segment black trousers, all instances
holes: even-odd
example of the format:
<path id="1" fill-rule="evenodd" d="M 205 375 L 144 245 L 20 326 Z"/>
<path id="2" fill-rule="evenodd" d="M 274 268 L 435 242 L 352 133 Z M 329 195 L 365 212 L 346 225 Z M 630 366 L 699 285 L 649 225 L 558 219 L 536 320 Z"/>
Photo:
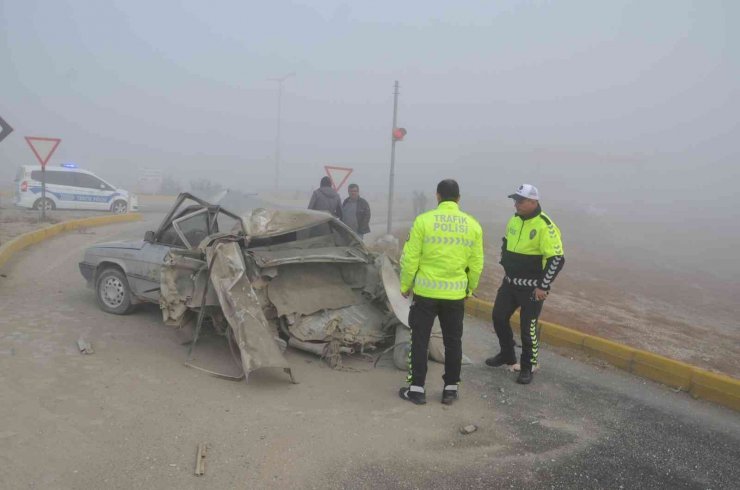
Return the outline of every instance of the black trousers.
<path id="1" fill-rule="evenodd" d="M 538 334 L 538 319 L 542 309 L 543 301 L 536 301 L 533 297 L 534 288 L 515 288 L 509 281 L 504 280 L 498 291 L 495 301 L 492 316 L 493 326 L 499 340 L 501 352 L 508 356 L 515 357 L 513 332 L 511 326 L 510 320 L 515 311 L 520 307 L 520 324 L 521 330 L 522 352 L 520 364 L 524 368 L 530 368 L 537 363 L 539 347 Z"/>
<path id="2" fill-rule="evenodd" d="M 439 316 L 445 350 L 445 373 L 443 377 L 445 386 L 459 384 L 462 358 L 462 342 L 464 311 L 464 299 L 454 300 L 435 299 L 414 295 L 409 315 L 409 325 L 411 329 L 411 349 L 409 353 L 409 374 L 407 380 L 411 385 L 424 386 L 427 370 L 428 349 L 430 337 L 435 318 Z"/>

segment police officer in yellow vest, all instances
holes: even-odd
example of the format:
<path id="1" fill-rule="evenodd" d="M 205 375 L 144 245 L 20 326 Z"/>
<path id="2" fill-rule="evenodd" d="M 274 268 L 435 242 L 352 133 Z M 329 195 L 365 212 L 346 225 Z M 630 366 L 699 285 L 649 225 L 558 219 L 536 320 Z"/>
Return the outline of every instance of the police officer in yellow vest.
<path id="1" fill-rule="evenodd" d="M 519 375 L 516 381 L 522 385 L 532 382 L 532 370 L 537 364 L 539 347 L 537 323 L 542 307 L 554 280 L 564 265 L 564 257 L 560 231 L 553 221 L 540 208 L 538 189 L 532 185 L 522 184 L 515 193 L 507 196 L 515 201 L 516 214 L 509 220 L 502 247 L 501 262 L 506 274 L 496 296 L 492 317 L 494 328 L 499 340 L 500 353 L 486 360 L 486 364 L 493 367 L 516 364 L 515 346 L 510 320 L 516 309 L 520 307 L 520 318 L 522 349 Z"/>
<path id="2" fill-rule="evenodd" d="M 473 217 L 459 210 L 460 193 L 458 183 L 451 179 L 440 181 L 437 187 L 438 209 L 421 214 L 415 219 L 401 258 L 401 292 L 406 298 L 413 290 L 413 300 L 409 315 L 412 343 L 409 355 L 409 374 L 407 381 L 409 385 L 400 389 L 399 394 L 402 398 L 417 404 L 426 404 L 424 384 L 427 370 L 428 346 L 435 317 L 439 317 L 445 350 L 445 370 L 442 403 L 450 405 L 457 399 L 462 357 L 462 341 L 464 310 L 464 299 L 477 288 L 484 261 L 481 226 Z"/>

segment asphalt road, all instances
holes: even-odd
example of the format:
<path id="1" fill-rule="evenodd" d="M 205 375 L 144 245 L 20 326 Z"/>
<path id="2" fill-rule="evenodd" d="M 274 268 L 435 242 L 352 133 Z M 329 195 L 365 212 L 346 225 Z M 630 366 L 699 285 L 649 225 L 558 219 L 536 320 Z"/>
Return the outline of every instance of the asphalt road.
<path id="1" fill-rule="evenodd" d="M 133 315 L 118 317 L 99 311 L 76 266 L 84 246 L 103 240 L 142 236 L 146 229 L 155 229 L 160 214 L 149 213 L 145 222 L 112 226 L 64 235 L 20 253 L 0 278 L 0 488 L 614 488 L 737 488 L 740 480 L 740 415 L 616 370 L 571 359 L 544 347 L 541 357 L 543 368 L 530 386 L 516 386 L 512 372 L 487 368 L 481 361 L 493 352 L 493 336 L 484 321 L 466 319 L 465 351 L 476 363 L 463 368 L 462 400 L 450 408 L 439 404 L 442 366 L 430 364 L 428 404 L 419 408 L 396 397 L 404 377 L 386 357 L 375 368 L 365 359 L 348 360 L 345 371 L 332 370 L 314 356 L 290 350 L 287 356 L 300 383 L 292 386 L 282 372 L 257 372 L 247 384 L 220 380 L 183 366 L 187 351 L 171 327 L 163 326 L 157 306 L 140 307 Z M 193 476 L 196 446 L 203 441 L 210 444 L 205 477 Z M 223 362 L 226 350 L 205 344 L 196 362 Z M 80 355 L 74 342 L 81 336 L 93 344 L 94 355 Z M 462 436 L 460 426 L 477 424 L 477 432 Z"/>

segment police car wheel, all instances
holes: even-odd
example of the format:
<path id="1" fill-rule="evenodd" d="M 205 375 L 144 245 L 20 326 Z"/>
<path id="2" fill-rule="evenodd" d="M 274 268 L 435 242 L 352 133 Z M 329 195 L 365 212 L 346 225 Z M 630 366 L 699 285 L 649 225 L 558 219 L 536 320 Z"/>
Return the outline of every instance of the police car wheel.
<path id="1" fill-rule="evenodd" d="M 43 208 L 48 211 L 55 209 L 55 204 L 51 199 L 45 198 L 40 198 L 34 202 L 33 209 L 37 210 L 41 210 Z"/>
<path id="2" fill-rule="evenodd" d="M 115 201 L 111 207 L 111 211 L 115 214 L 125 214 L 127 211 L 127 204 L 125 201 L 117 200 L 119 201 Z"/>
<path id="3" fill-rule="evenodd" d="M 100 272 L 96 284 L 96 296 L 98 304 L 103 311 L 114 314 L 123 315 L 128 313 L 132 310 L 131 292 L 125 276 L 120 270 L 113 268 L 108 268 Z"/>

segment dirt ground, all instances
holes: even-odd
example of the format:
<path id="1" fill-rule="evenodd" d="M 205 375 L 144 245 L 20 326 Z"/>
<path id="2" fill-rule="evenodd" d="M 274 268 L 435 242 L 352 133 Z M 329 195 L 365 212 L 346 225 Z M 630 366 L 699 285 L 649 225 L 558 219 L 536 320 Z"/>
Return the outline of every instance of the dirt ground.
<path id="1" fill-rule="evenodd" d="M 105 213 L 97 211 L 56 210 L 47 212 L 46 221 L 42 221 L 39 212 L 27 209 L 13 207 L 3 203 L 0 207 L 0 245 L 21 234 L 63 221 L 100 215 Z"/>
<path id="2" fill-rule="evenodd" d="M 91 229 L 91 234 L 66 233 L 19 253 L 0 278 L 0 397 L 0 454 L 0 488 L 524 488 L 657 487 L 674 488 L 730 488 L 737 479 L 738 428 L 736 414 L 607 367 L 598 368 L 559 356 L 547 348 L 542 353 L 543 368 L 532 385 L 517 386 L 512 372 L 487 368 L 482 361 L 493 350 L 493 336 L 485 323 L 468 317 L 463 347 L 475 364 L 463 366 L 462 400 L 451 408 L 439 404 L 442 365 L 430 363 L 428 404 L 422 408 L 399 400 L 396 391 L 405 378 L 387 355 L 375 367 L 365 358 L 347 359 L 347 371 L 332 370 L 317 357 L 289 349 L 286 354 L 300 384 L 293 385 L 279 369 L 253 372 L 249 384 L 217 379 L 183 365 L 188 350 L 171 327 L 164 326 L 157 305 L 143 305 L 127 317 L 105 314 L 96 305 L 93 291 L 86 288 L 77 266 L 84 247 L 92 243 L 141 236 L 162 217 L 146 213 L 143 221 Z M 195 363 L 207 366 L 230 355 L 222 341 L 220 357 L 214 358 L 204 336 L 195 352 Z M 197 444 L 209 443 L 205 477 L 193 476 Z M 82 356 L 75 342 L 81 337 L 90 342 L 96 352 Z M 458 429 L 471 423 L 479 427 L 475 433 L 463 436 Z"/>

